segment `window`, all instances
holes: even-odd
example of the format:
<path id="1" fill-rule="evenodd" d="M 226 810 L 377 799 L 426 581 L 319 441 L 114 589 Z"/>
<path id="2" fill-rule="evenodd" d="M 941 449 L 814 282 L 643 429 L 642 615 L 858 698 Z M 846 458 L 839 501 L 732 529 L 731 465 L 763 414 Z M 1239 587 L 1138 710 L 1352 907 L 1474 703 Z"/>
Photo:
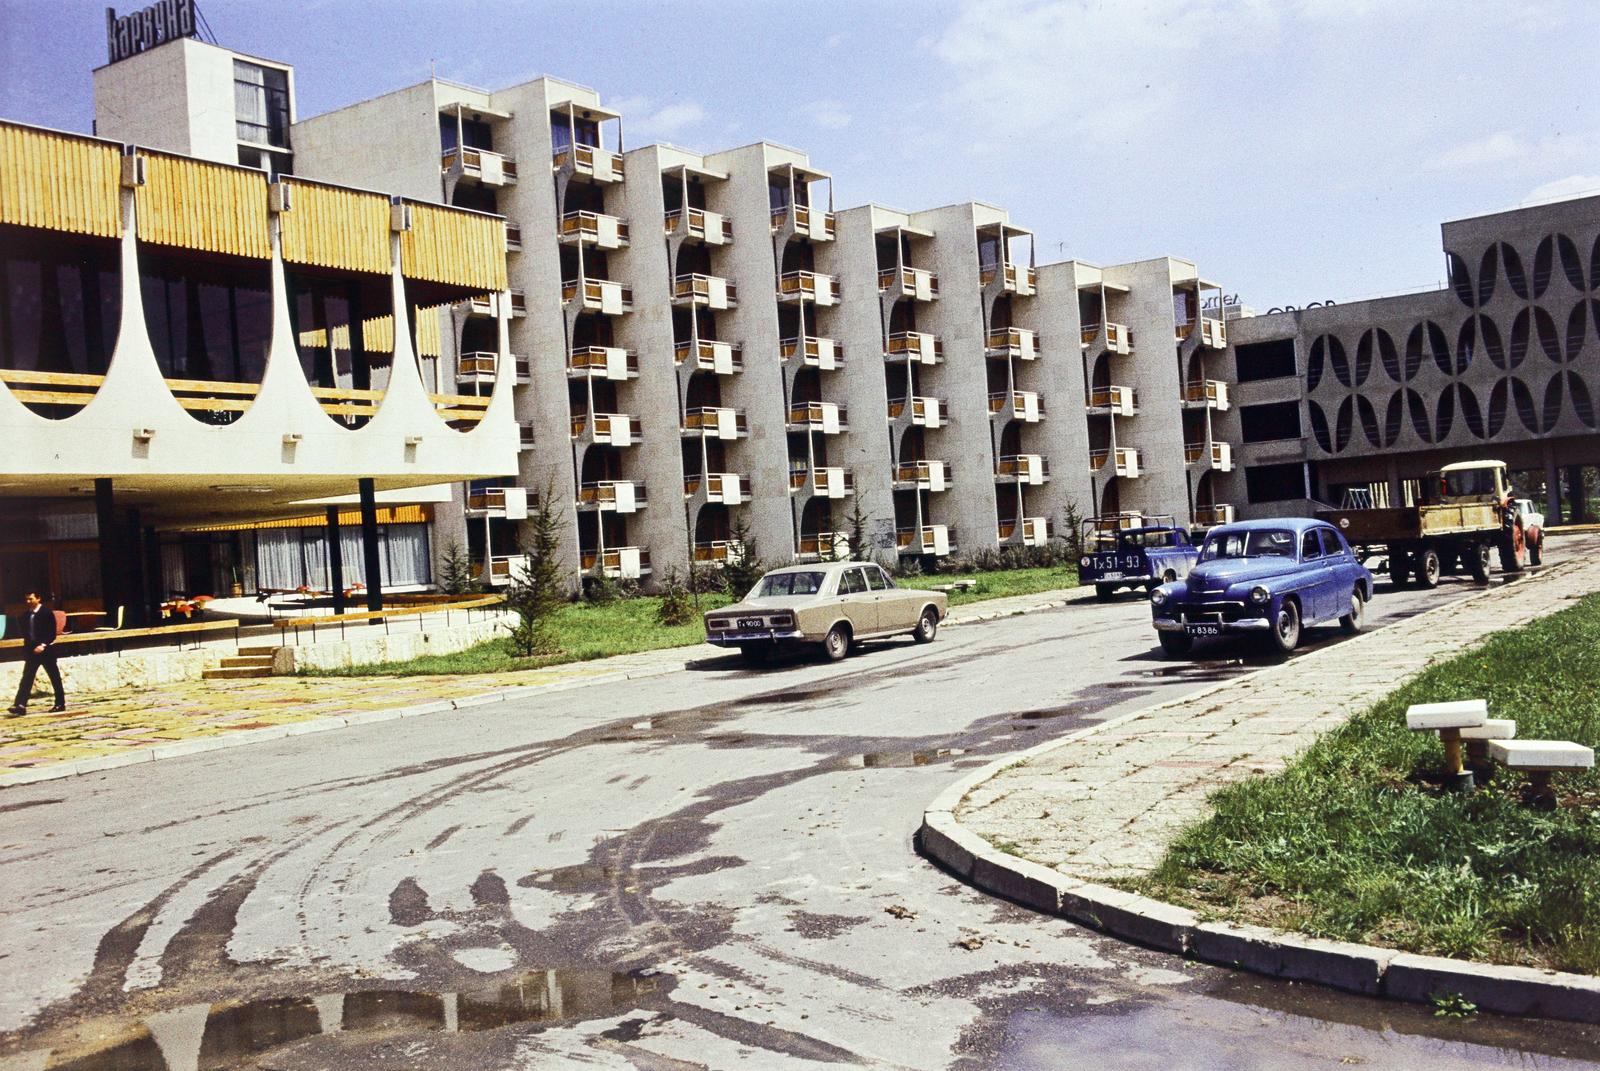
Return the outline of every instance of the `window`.
<path id="1" fill-rule="evenodd" d="M 1321 542 L 1317 530 L 1313 529 L 1303 533 L 1301 543 L 1301 557 L 1305 562 L 1320 558 L 1323 553 Z"/>
<path id="2" fill-rule="evenodd" d="M 867 589 L 862 569 L 852 568 L 845 571 L 840 578 L 839 587 L 839 595 L 864 593 Z"/>
<path id="3" fill-rule="evenodd" d="M 1207 561 L 1229 558 L 1267 557 L 1293 557 L 1294 537 L 1291 531 L 1284 529 L 1218 529 L 1208 536 L 1200 555 L 1202 560 Z"/>
<path id="4" fill-rule="evenodd" d="M 289 148 L 289 98 L 286 71 L 234 60 L 236 129 L 238 140 L 284 149 Z"/>
<path id="5" fill-rule="evenodd" d="M 871 566 L 866 569 L 869 585 L 872 590 L 888 590 L 894 587 L 893 581 L 879 566 Z"/>
<path id="6" fill-rule="evenodd" d="M 1342 556 L 1346 553 L 1346 548 L 1339 534 L 1330 528 L 1322 528 L 1317 530 L 1320 534 L 1324 554 L 1329 557 Z"/>
<path id="7" fill-rule="evenodd" d="M 1244 443 L 1253 443 L 1297 439 L 1302 437 L 1299 402 L 1284 402 L 1266 404 L 1241 406 L 1239 410 L 1242 439 Z"/>
<path id="8" fill-rule="evenodd" d="M 1306 497 L 1305 471 L 1301 463 L 1287 463 L 1248 467 L 1245 471 L 1247 498 L 1252 503 L 1281 501 Z"/>
<path id="9" fill-rule="evenodd" d="M 818 593 L 825 574 L 819 571 L 803 571 L 799 572 L 769 574 L 761 580 L 754 593 L 754 597 L 766 597 L 792 595 L 806 595 Z"/>
<path id="10" fill-rule="evenodd" d="M 1271 379 L 1293 377 L 1298 373 L 1295 352 L 1295 341 L 1292 337 L 1255 343 L 1237 345 L 1235 350 L 1236 378 L 1239 383 Z"/>
<path id="11" fill-rule="evenodd" d="M 493 143 L 491 127 L 486 121 L 462 117 L 460 125 L 461 138 L 465 147 L 493 151 Z M 450 113 L 440 113 L 441 149 L 447 151 L 457 148 L 457 117 Z"/>

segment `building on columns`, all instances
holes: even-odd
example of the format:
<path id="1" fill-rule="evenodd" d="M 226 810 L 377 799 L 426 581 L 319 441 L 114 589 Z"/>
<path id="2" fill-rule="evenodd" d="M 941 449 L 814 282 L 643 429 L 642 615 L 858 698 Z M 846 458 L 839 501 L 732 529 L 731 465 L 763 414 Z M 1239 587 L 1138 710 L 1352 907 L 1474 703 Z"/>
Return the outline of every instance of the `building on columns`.
<path id="1" fill-rule="evenodd" d="M 107 140 L 0 122 L 0 438 L 0 599 L 14 613 L 28 589 L 56 596 L 66 609 L 99 610 L 133 624 L 148 621 L 173 596 L 248 594 L 277 587 L 366 588 L 370 606 L 386 584 L 429 583 L 427 513 L 416 489 L 516 470 L 518 440 L 509 388 L 480 396 L 438 392 L 425 383 L 416 343 L 438 307 L 505 292 L 504 223 L 499 217 L 294 177 Z M 495 351 L 505 353 L 503 320 Z"/>

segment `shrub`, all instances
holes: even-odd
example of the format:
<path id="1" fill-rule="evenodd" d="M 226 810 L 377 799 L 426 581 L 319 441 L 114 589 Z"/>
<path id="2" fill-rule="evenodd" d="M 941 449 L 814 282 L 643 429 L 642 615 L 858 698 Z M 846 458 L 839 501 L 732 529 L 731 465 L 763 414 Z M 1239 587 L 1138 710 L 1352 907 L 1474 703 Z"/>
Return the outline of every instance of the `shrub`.
<path id="1" fill-rule="evenodd" d="M 481 579 L 474 570 L 470 556 L 458 542 L 451 540 L 440 555 L 438 585 L 442 593 L 453 595 L 471 594 L 482 591 Z"/>
<path id="2" fill-rule="evenodd" d="M 689 591 L 679 579 L 676 570 L 670 570 L 667 575 L 661 591 L 661 599 L 656 615 L 657 622 L 664 626 L 676 626 L 686 624 L 695 618 L 696 611 Z"/>
<path id="3" fill-rule="evenodd" d="M 733 521 L 730 532 L 730 540 L 737 546 L 737 553 L 730 555 L 722 570 L 722 576 L 726 592 L 735 599 L 740 599 L 751 590 L 767 570 L 761 559 L 748 522 L 742 515 Z"/>
<path id="4" fill-rule="evenodd" d="M 505 593 L 506 604 L 519 618 L 511 628 L 509 642 L 513 656 L 522 657 L 554 653 L 558 648 L 550 629 L 550 616 L 565 601 L 566 591 L 558 558 L 559 553 L 561 522 L 551 504 L 556 499 L 553 484 L 547 484 L 529 521 L 531 540 L 520 574 L 514 573 Z"/>

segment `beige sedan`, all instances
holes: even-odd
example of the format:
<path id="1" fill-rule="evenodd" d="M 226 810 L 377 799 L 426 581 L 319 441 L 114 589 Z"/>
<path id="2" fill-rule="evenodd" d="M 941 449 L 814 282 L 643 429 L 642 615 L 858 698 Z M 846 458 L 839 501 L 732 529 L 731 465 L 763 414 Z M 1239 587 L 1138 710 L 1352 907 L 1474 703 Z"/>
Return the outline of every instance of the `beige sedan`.
<path id="1" fill-rule="evenodd" d="M 918 643 L 932 642 L 948 609 L 948 597 L 943 593 L 899 587 L 881 567 L 872 563 L 842 562 L 787 566 L 767 573 L 741 601 L 705 614 L 708 643 L 739 650 L 751 662 L 763 661 L 781 646 L 816 644 L 830 660 L 843 659 L 855 642 L 909 633 Z"/>

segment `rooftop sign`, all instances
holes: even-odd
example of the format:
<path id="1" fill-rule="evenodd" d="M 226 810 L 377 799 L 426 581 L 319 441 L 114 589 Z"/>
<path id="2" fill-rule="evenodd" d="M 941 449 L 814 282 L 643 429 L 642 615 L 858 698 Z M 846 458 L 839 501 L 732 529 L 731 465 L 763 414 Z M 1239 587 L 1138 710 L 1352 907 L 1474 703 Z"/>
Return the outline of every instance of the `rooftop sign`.
<path id="1" fill-rule="evenodd" d="M 119 17 L 113 8 L 106 9 L 107 24 L 108 62 L 114 63 L 176 38 L 195 36 L 197 32 L 197 16 L 195 0 L 157 0 L 146 8 Z"/>

